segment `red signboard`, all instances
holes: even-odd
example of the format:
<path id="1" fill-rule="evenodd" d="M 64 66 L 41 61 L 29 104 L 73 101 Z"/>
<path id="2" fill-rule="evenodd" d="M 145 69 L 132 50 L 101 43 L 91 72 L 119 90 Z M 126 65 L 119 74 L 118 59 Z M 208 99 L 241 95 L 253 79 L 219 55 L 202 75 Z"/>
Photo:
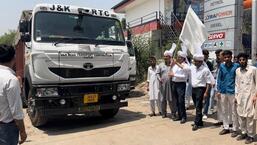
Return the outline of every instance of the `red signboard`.
<path id="1" fill-rule="evenodd" d="M 225 32 L 221 32 L 219 33 L 215 33 L 211 34 L 208 36 L 208 40 L 222 39 L 225 39 Z"/>

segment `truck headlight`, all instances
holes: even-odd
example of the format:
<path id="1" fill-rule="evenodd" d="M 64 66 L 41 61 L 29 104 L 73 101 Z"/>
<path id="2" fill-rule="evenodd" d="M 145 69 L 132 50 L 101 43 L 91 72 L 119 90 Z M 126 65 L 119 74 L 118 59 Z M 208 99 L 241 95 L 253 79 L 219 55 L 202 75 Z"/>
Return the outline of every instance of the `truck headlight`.
<path id="1" fill-rule="evenodd" d="M 58 89 L 56 88 L 37 88 L 36 91 L 36 96 L 39 97 L 55 97 L 59 96 L 58 91 Z"/>
<path id="2" fill-rule="evenodd" d="M 136 76 L 130 76 L 129 79 L 131 81 L 136 81 Z"/>
<path id="3" fill-rule="evenodd" d="M 123 91 L 131 90 L 130 89 L 130 84 L 118 84 L 117 89 L 118 92 Z"/>

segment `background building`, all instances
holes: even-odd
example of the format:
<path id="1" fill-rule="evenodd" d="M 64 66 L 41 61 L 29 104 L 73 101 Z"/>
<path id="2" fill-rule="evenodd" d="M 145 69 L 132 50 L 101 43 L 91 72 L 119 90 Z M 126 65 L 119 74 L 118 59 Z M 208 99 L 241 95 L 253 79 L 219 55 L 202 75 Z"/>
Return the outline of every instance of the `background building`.
<path id="1" fill-rule="evenodd" d="M 114 11 L 118 13 L 123 13 L 125 14 L 127 29 L 130 30 L 130 34 L 134 36 L 142 36 L 150 40 L 154 46 L 156 48 L 161 50 L 159 56 L 164 51 L 161 46 L 165 46 L 167 43 L 176 42 L 179 35 L 187 12 L 187 8 L 191 5 L 194 10 L 199 17 L 199 18 L 203 19 L 203 0 L 123 0 L 113 7 Z M 127 31 L 125 35 L 128 35 Z"/>

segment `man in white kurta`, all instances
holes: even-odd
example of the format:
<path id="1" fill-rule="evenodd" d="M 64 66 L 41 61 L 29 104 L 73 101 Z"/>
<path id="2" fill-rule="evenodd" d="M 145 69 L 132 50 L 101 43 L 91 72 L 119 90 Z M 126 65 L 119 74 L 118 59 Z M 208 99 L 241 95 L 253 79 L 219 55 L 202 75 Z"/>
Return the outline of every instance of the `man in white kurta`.
<path id="1" fill-rule="evenodd" d="M 214 62 L 214 67 L 215 69 L 213 71 L 213 75 L 215 79 L 215 84 L 213 88 L 212 87 L 212 92 L 214 96 L 216 95 L 218 90 L 217 89 L 217 81 L 219 70 L 220 64 L 222 64 L 224 60 L 223 56 L 223 52 L 222 49 L 219 49 L 215 51 L 216 56 L 216 60 Z M 218 97 L 217 96 L 215 100 L 217 101 L 216 103 L 217 119 L 218 122 L 213 125 L 217 126 L 224 124 L 222 123 L 223 117 L 221 103 L 221 99 Z"/>
<path id="2" fill-rule="evenodd" d="M 241 131 L 242 131 L 241 135 L 236 139 L 238 140 L 242 140 L 246 138 L 245 144 L 246 143 L 247 144 L 252 143 L 255 135 L 255 130 L 256 130 L 254 117 L 255 109 L 255 104 L 254 100 L 256 100 L 257 90 L 257 86 L 256 84 L 257 80 L 256 67 L 247 65 L 248 58 L 246 54 L 245 53 L 241 53 L 238 55 L 238 59 L 241 67 L 236 70 L 235 95 L 237 104 L 237 111 L 239 118 L 239 122 Z"/>
<path id="3" fill-rule="evenodd" d="M 160 93 L 161 105 L 161 109 L 162 117 L 165 118 L 167 117 L 167 102 L 168 102 L 170 109 L 171 113 L 175 111 L 173 108 L 172 101 L 171 84 L 171 80 L 168 74 L 171 70 L 170 64 L 171 62 L 172 53 L 166 50 L 164 53 L 164 61 L 166 62 L 159 64 L 159 65 L 161 81 L 160 88 Z"/>
<path id="4" fill-rule="evenodd" d="M 154 57 L 150 57 L 150 66 L 148 67 L 147 80 L 147 89 L 149 92 L 149 96 L 151 111 L 152 113 L 148 115 L 151 117 L 156 115 L 155 112 L 155 104 L 156 104 L 159 111 L 160 112 L 161 112 L 160 105 L 160 93 L 159 89 L 160 85 L 159 84 L 160 80 L 159 71 L 159 67 L 160 66 L 156 65 L 156 58 Z"/>

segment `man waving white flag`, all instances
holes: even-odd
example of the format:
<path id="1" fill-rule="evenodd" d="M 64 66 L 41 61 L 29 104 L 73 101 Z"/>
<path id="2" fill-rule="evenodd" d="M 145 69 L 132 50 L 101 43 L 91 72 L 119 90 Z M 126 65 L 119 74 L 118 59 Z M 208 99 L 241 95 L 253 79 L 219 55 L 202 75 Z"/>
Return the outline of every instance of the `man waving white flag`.
<path id="1" fill-rule="evenodd" d="M 188 9 L 187 13 L 183 26 L 181 33 L 179 37 L 179 38 L 192 54 L 199 53 L 201 50 L 201 46 L 208 37 L 208 35 L 205 26 L 199 18 L 191 7 L 191 5 Z"/>

